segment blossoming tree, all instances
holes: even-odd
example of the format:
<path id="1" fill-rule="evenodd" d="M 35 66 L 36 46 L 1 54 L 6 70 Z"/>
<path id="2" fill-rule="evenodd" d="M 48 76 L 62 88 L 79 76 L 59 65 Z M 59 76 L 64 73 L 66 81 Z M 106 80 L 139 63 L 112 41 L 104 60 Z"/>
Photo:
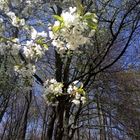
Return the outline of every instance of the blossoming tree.
<path id="1" fill-rule="evenodd" d="M 136 28 L 138 23 L 134 21 L 127 41 L 126 39 L 124 49 L 121 50 L 120 54 L 116 54 L 116 58 L 106 64 L 101 65 L 109 54 L 109 51 L 113 45 L 124 26 L 122 26 L 125 22 L 126 14 L 121 20 L 120 28 L 114 29 L 116 26 L 113 20 L 110 25 L 111 32 L 103 43 L 97 44 L 96 39 L 102 34 L 108 33 L 104 29 L 97 24 L 100 16 L 95 13 L 95 9 L 92 10 L 92 1 L 84 5 L 85 3 L 78 0 L 73 2 L 70 6 L 58 5 L 57 3 L 50 5 L 47 15 L 47 19 L 37 20 L 36 26 L 34 23 L 34 15 L 36 14 L 33 7 L 34 2 L 30 1 L 22 2 L 24 1 L 14 1 L 9 3 L 5 1 L 1 1 L 0 9 L 2 12 L 0 19 L 0 24 L 1 28 L 0 35 L 0 56 L 2 61 L 0 61 L 1 67 L 0 75 L 7 75 L 11 78 L 15 76 L 16 86 L 15 90 L 23 90 L 27 94 L 31 94 L 34 85 L 38 86 L 41 85 L 42 93 L 42 98 L 51 110 L 48 115 L 51 116 L 48 122 L 48 126 L 46 139 L 50 140 L 52 139 L 59 140 L 63 139 L 68 140 L 72 139 L 77 128 L 79 128 L 78 120 L 82 107 L 88 103 L 88 94 L 94 79 L 97 74 L 114 64 L 122 55 L 127 47 Z M 21 16 L 17 13 L 16 9 L 21 3 L 29 5 L 22 9 Z M 40 8 L 47 3 L 39 3 Z M 40 9 L 37 16 L 39 17 L 42 14 Z M 132 11 L 136 7 L 132 7 L 127 14 Z M 8 4 L 11 4 L 14 9 L 10 8 Z M 68 4 L 64 0 L 63 4 Z M 51 59 L 49 62 L 48 54 Z M 42 15 L 46 15 L 45 11 Z M 1 83 L 5 83 L 4 79 Z M 45 24 L 41 21 L 44 20 Z M 43 71 L 46 74 L 42 74 Z M 50 71 L 49 73 L 45 71 Z"/>
<path id="2" fill-rule="evenodd" d="M 68 75 L 73 72 L 69 72 L 70 62 L 72 59 L 73 55 L 80 55 L 80 47 L 86 44 L 90 44 L 90 39 L 94 34 L 97 27 L 97 17 L 95 13 L 85 12 L 84 14 L 84 9 L 80 9 L 82 6 L 80 2 L 78 2 L 76 7 L 71 7 L 53 15 L 54 20 L 55 19 L 54 23 L 49 23 L 48 33 L 47 35 L 47 31 L 39 32 L 32 26 L 26 27 L 26 23 L 24 19 L 20 19 L 14 12 L 7 9 L 5 14 L 10 20 L 10 24 L 20 31 L 27 32 L 30 30 L 30 38 L 23 40 L 23 37 L 16 36 L 14 37 L 7 37 L 1 36 L 1 53 L 0 51 L 2 57 L 6 56 L 10 57 L 6 60 L 9 61 L 11 58 L 13 61 L 9 69 L 13 68 L 14 74 L 9 71 L 9 75 L 15 74 L 14 75 L 18 76 L 19 80 L 18 86 L 22 89 L 23 88 L 28 92 L 32 91 L 32 86 L 34 81 L 33 76 L 38 79 L 39 78 L 36 74 L 36 64 L 39 58 L 43 57 L 46 51 L 51 47 L 46 43 L 50 42 L 55 48 L 54 48 L 56 60 L 56 74 L 53 78 L 52 75 L 48 75 L 51 77 L 45 81 L 39 80 L 42 85 L 43 91 L 43 96 L 46 103 L 52 105 L 50 106 L 55 106 L 56 110 L 55 113 L 57 114 L 55 119 L 57 120 L 56 126 L 55 139 L 61 139 L 64 133 L 66 135 L 66 139 L 70 138 L 71 139 L 73 135 L 74 131 L 70 132 L 71 130 L 67 127 L 76 127 L 76 120 L 74 119 L 69 122 L 69 114 L 71 106 L 77 105 L 81 107 L 82 105 L 86 103 L 86 92 L 83 87 L 83 83 L 80 81 L 72 79 L 73 78 Z M 51 139 L 52 135 L 53 134 L 49 134 L 50 130 L 48 130 L 48 139 Z M 1 26 L 3 26 L 3 18 L 1 18 Z M 53 127 L 52 125 L 51 130 L 52 132 Z M 63 65 L 65 65 L 63 69 Z"/>

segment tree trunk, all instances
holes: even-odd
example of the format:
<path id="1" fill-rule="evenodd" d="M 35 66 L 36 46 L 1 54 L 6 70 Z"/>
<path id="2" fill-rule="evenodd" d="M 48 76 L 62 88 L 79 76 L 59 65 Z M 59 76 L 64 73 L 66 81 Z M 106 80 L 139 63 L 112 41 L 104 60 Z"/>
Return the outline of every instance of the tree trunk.
<path id="1" fill-rule="evenodd" d="M 56 110 L 55 112 L 56 108 L 57 107 L 52 106 L 50 107 L 51 111 L 49 115 L 49 117 L 48 121 L 49 119 L 47 133 L 46 140 L 52 140 L 53 133 L 55 120 L 56 118 Z"/>
<path id="2" fill-rule="evenodd" d="M 71 103 L 66 103 L 66 108 L 64 114 L 65 114 L 64 123 L 64 140 L 69 140 L 70 124 L 69 126 L 69 122 L 70 114 Z"/>
<path id="3" fill-rule="evenodd" d="M 27 95 L 24 95 L 27 97 L 25 97 L 27 101 L 26 104 L 24 112 L 20 125 L 18 133 L 17 139 L 21 140 L 25 140 L 25 138 L 27 126 L 28 113 L 30 108 L 30 106 L 32 99 L 32 91 L 29 91 L 31 92 Z"/>
<path id="4" fill-rule="evenodd" d="M 62 140 L 63 138 L 64 129 L 63 126 L 64 118 L 65 104 L 62 100 L 62 102 L 60 101 L 58 105 L 57 116 L 56 129 L 55 127 L 54 138 L 56 140 Z"/>
<path id="5" fill-rule="evenodd" d="M 47 110 L 48 108 L 46 106 L 44 111 L 43 118 L 43 124 L 42 128 L 43 126 L 41 136 L 41 140 L 45 140 L 46 139 L 46 135 L 47 123 L 48 119 L 46 119 L 47 114 Z"/>
<path id="6" fill-rule="evenodd" d="M 0 109 L 0 122 L 1 122 L 7 108 L 10 98 L 10 93 L 6 93 L 9 95 L 5 97 L 4 98 L 3 96 L 4 100 L 3 99 L 0 105 L 1 106 Z M 3 95 L 4 95 L 4 93 L 0 94 Z"/>
<path id="7" fill-rule="evenodd" d="M 99 131 L 100 139 L 101 140 L 106 140 L 105 131 L 105 127 L 103 126 L 105 126 L 104 122 L 104 118 L 102 110 L 100 101 L 100 97 L 97 95 L 99 94 L 96 95 L 97 99 L 97 108 L 99 120 L 99 126 L 100 128 L 99 129 L 100 133 Z"/>

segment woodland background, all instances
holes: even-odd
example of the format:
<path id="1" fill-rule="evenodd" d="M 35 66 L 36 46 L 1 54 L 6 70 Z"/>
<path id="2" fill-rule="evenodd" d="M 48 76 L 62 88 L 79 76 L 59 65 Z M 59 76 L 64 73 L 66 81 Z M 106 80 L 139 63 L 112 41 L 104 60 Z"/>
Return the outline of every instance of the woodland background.
<path id="1" fill-rule="evenodd" d="M 56 123 L 55 121 L 59 113 L 58 113 L 63 107 L 70 112 L 67 114 L 72 117 L 75 121 L 74 127 L 70 126 L 72 140 L 140 140 L 140 60 L 140 0 L 81 0 L 82 5 L 84 6 L 86 11 L 92 11 L 94 10 L 98 18 L 98 28 L 93 38 L 93 41 L 91 46 L 81 48 L 81 55 L 75 55 L 63 62 L 62 61 L 60 56 L 54 52 L 54 49 L 50 49 L 45 54 L 36 64 L 38 70 L 34 77 L 35 81 L 30 92 L 26 92 L 25 89 L 17 91 L 16 86 L 17 79 L 1 72 L 0 73 L 0 140 L 42 140 L 61 139 L 68 140 L 64 137 L 57 139 L 55 137 Z M 65 106 L 66 103 L 66 99 L 60 99 L 59 102 L 62 103 L 60 110 L 56 111 L 56 107 L 47 104 L 42 97 L 41 85 L 43 80 L 53 75 L 59 81 L 63 78 L 63 74 L 73 80 L 79 80 L 83 82 L 87 94 L 88 100 L 86 104 L 75 107 Z M 56 1 L 38 0 L 33 1 L 29 4 L 27 4 L 27 0 L 8 0 L 6 5 L 20 17 L 25 19 L 27 23 L 39 29 L 43 27 L 46 31 L 46 26 L 51 19 L 50 8 L 56 14 L 64 8 L 71 6 L 74 6 L 74 2 L 69 0 L 60 0 Z M 7 25 L 9 21 L 6 16 L 5 19 L 5 34 L 8 36 L 18 36 L 20 33 L 18 28 Z M 0 54 L 0 66 L 4 66 L 6 71 L 11 63 L 6 61 L 4 56 Z M 0 16 L 5 16 L 4 11 L 5 10 L 0 9 Z"/>

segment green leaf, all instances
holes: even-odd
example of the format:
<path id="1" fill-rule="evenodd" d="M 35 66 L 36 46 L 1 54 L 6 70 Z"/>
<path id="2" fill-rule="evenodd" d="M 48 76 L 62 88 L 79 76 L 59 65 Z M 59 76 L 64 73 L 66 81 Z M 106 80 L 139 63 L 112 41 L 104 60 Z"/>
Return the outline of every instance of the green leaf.
<path id="1" fill-rule="evenodd" d="M 83 88 L 79 88 L 78 91 L 79 94 L 85 95 L 85 92 Z"/>
<path id="2" fill-rule="evenodd" d="M 97 23 L 97 17 L 95 13 L 87 13 L 83 16 L 83 20 L 95 22 L 93 23 Z"/>
<path id="3" fill-rule="evenodd" d="M 48 45 L 47 44 L 43 44 L 43 47 L 47 49 L 48 49 Z"/>
<path id="4" fill-rule="evenodd" d="M 44 42 L 44 38 L 41 38 L 37 40 L 36 43 L 44 47 L 44 48 L 48 49 L 48 45 L 45 43 Z"/>
<path id="5" fill-rule="evenodd" d="M 93 17 L 92 13 L 90 14 L 85 14 L 83 17 L 84 20 L 92 19 Z"/>
<path id="6" fill-rule="evenodd" d="M 55 33 L 61 29 L 61 27 L 59 26 L 53 26 L 52 29 L 53 32 Z"/>
<path id="7" fill-rule="evenodd" d="M 84 8 L 80 1 L 81 0 L 76 0 L 76 3 L 77 11 L 79 15 L 83 15 L 84 13 Z"/>
<path id="8" fill-rule="evenodd" d="M 36 43 L 41 45 L 43 40 L 42 39 L 41 37 L 40 39 L 36 40 Z"/>
<path id="9" fill-rule="evenodd" d="M 87 20 L 87 26 L 93 30 L 96 30 L 97 28 L 97 23 L 96 23 L 91 20 Z"/>
<path id="10" fill-rule="evenodd" d="M 62 17 L 57 15 L 53 15 L 53 17 L 57 20 L 61 22 L 65 22 L 64 21 Z"/>
<path id="11" fill-rule="evenodd" d="M 44 44 L 45 38 L 38 38 L 36 41 L 37 44 L 42 45 Z"/>

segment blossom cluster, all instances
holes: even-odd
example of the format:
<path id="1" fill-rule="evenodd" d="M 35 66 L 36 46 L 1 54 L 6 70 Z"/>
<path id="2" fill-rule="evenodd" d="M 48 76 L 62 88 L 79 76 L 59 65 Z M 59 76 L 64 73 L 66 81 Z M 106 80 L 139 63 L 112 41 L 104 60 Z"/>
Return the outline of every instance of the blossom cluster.
<path id="1" fill-rule="evenodd" d="M 26 25 L 26 20 L 18 18 L 14 12 L 8 11 L 6 14 L 11 23 L 10 28 L 12 24 L 17 29 L 22 30 L 22 28 L 27 29 L 30 35 L 26 37 L 12 38 L 5 38 L 0 33 L 0 55 L 4 56 L 8 54 L 13 57 L 14 61 L 12 68 L 14 68 L 15 73 L 19 76 L 20 80 L 27 83 L 26 85 L 32 85 L 33 79 L 33 75 L 36 70 L 34 62 L 37 62 L 38 58 L 42 57 L 45 53 L 45 50 L 49 50 L 46 43 L 49 37 L 53 46 L 55 46 L 57 52 L 62 55 L 67 54 L 68 51 L 73 52 L 78 50 L 80 46 L 85 45 L 83 44 L 89 43 L 89 39 L 94 35 L 96 29 L 97 19 L 96 15 L 93 13 L 79 14 L 76 7 L 70 7 L 68 11 L 63 10 L 61 16 L 53 15 L 56 20 L 49 28 L 49 36 L 47 35 L 47 31 L 39 32 L 32 26 Z M 78 81 L 75 81 L 68 86 L 67 93 L 63 93 L 64 86 L 62 82 L 58 82 L 54 79 L 50 79 L 45 81 L 43 86 L 44 92 L 43 96 L 46 101 L 52 103 L 56 103 L 58 98 L 57 97 L 65 94 L 70 97 L 71 102 L 76 105 L 83 104 L 86 102 L 86 98 L 82 83 Z M 24 59 L 25 63 L 20 60 L 19 54 L 21 54 Z M 0 17 L 0 24 L 2 25 L 5 21 Z M 18 60 L 14 59 L 17 58 Z"/>
<path id="2" fill-rule="evenodd" d="M 62 94 L 62 90 L 63 84 L 60 82 L 58 82 L 54 79 L 49 79 L 45 81 L 44 84 L 44 92 L 43 96 L 46 101 L 49 102 L 54 102 L 52 103 L 56 102 L 56 97 L 63 95 Z"/>
<path id="3" fill-rule="evenodd" d="M 15 52 L 17 53 L 21 49 L 25 57 L 31 60 L 31 59 L 35 59 L 36 60 L 43 55 L 47 48 L 47 45 L 42 41 L 46 42 L 45 41 L 47 37 L 47 31 L 38 32 L 35 28 L 31 26 L 25 25 L 26 24 L 25 19 L 20 19 L 14 12 L 10 11 L 8 11 L 7 13 L 6 11 L 7 18 L 8 16 L 10 20 L 9 20 L 11 24 L 15 27 L 19 28 L 21 31 L 22 29 L 25 30 L 30 34 L 30 39 L 25 41 L 22 41 L 24 37 L 12 38 L 10 38 L 6 40 L 2 41 L 2 43 L 0 45 L 0 52 L 2 55 L 8 46 L 8 51 L 9 49 L 8 45 L 9 46 L 10 46 L 10 50 L 14 53 Z M 4 26 L 3 18 L 0 18 L 1 27 L 3 24 Z M 26 37 L 28 38 L 28 34 Z M 5 41 L 6 43 L 7 45 L 5 45 Z M 3 36 L 2 34 L 1 36 Z M 11 45 L 12 44 L 14 45 Z"/>
<path id="4" fill-rule="evenodd" d="M 29 63 L 30 64 L 27 64 L 26 66 L 22 67 L 24 66 L 15 65 L 17 66 L 14 66 L 15 73 L 16 71 L 18 73 L 20 77 L 29 78 L 30 80 L 33 74 L 34 74 L 36 70 L 35 66 Z"/>
<path id="5" fill-rule="evenodd" d="M 52 45 L 55 46 L 58 52 L 58 53 L 63 54 L 68 50 L 72 50 L 73 51 L 80 47 L 79 46 L 89 42 L 89 36 L 90 38 L 93 34 L 94 35 L 97 22 L 97 18 L 95 14 L 89 13 L 86 14 L 82 16 L 79 14 L 78 13 L 76 7 L 72 8 L 71 6 L 69 9 L 69 11 L 62 11 L 62 12 L 61 16 L 54 15 L 54 18 L 57 19 L 54 24 L 50 29 L 50 37 L 53 41 L 52 40 Z M 88 34 L 85 34 L 85 32 L 88 32 Z"/>
<path id="6" fill-rule="evenodd" d="M 45 80 L 44 87 L 44 92 L 43 96 L 45 100 L 49 103 L 55 103 L 57 102 L 57 98 L 58 96 L 62 96 L 63 94 L 63 89 L 62 91 L 63 85 L 61 82 L 58 82 L 54 79 L 50 79 L 46 81 Z M 84 104 L 86 101 L 85 92 L 82 85 L 79 81 L 77 81 L 73 82 L 73 83 L 69 85 L 67 92 L 67 95 L 71 98 L 71 102 L 75 104 L 76 105 L 80 104 L 80 103 Z"/>
<path id="7" fill-rule="evenodd" d="M 18 44 L 13 41 L 14 42 L 8 41 L 1 41 L 0 44 L 0 55 L 4 55 L 8 52 L 6 51 L 9 51 L 11 55 L 16 56 L 14 55 L 18 55 L 19 49 L 20 48 L 19 44 Z"/>
<path id="8" fill-rule="evenodd" d="M 85 104 L 86 102 L 85 92 L 83 88 L 83 84 L 82 83 L 78 81 L 74 81 L 70 86 L 69 84 L 68 91 L 68 92 L 72 98 L 72 103 L 76 104 L 74 105 L 79 105 L 80 103 Z"/>
<path id="9" fill-rule="evenodd" d="M 18 17 L 16 15 L 14 12 L 8 10 L 5 14 L 7 15 L 8 20 L 10 24 L 6 25 L 9 27 L 11 27 L 11 25 L 17 29 L 19 29 L 18 35 L 17 33 L 17 38 L 14 38 L 10 36 L 8 37 L 3 33 L 1 29 L 0 30 L 0 55 L 4 63 L 6 62 L 7 67 L 6 70 L 7 74 L 17 74 L 15 75 L 19 77 L 16 79 L 20 80 L 18 82 L 19 87 L 26 87 L 27 90 L 29 86 L 31 89 L 34 80 L 33 78 L 33 74 L 36 72 L 35 63 L 38 59 L 39 58 L 43 56 L 46 50 L 48 50 L 48 46 L 46 45 L 47 33 L 48 32 L 42 31 L 43 32 L 38 32 L 33 26 L 26 24 L 25 20 Z M 0 27 L 4 28 L 6 26 L 5 23 L 6 20 L 5 19 L 2 15 L 0 18 Z M 3 28 L 4 32 L 6 31 Z"/>
<path id="10" fill-rule="evenodd" d="M 32 59 L 36 59 L 43 56 L 43 55 L 46 49 L 47 51 L 48 49 L 48 48 L 43 46 L 44 44 L 42 42 L 43 38 L 45 41 L 46 36 L 47 38 L 47 33 L 43 31 L 41 32 L 37 32 L 37 30 L 32 27 L 31 30 L 30 35 L 31 33 L 31 40 L 28 41 L 28 40 L 25 42 L 26 43 L 22 45 L 25 46 L 21 49 L 23 49 L 23 54 L 27 57 L 25 58 Z"/>
<path id="11" fill-rule="evenodd" d="M 8 13 L 5 13 L 10 17 L 12 25 L 16 27 L 24 26 L 25 24 L 25 20 L 24 19 L 20 19 L 16 16 L 14 12 L 9 11 Z"/>
<path id="12" fill-rule="evenodd" d="M 27 57 L 25 58 L 31 59 L 35 59 L 42 56 L 44 53 L 43 49 L 40 45 L 36 43 L 31 40 L 32 41 L 27 41 L 23 48 L 23 54 Z"/>
<path id="13" fill-rule="evenodd" d="M 24 92 L 29 92 L 32 88 L 32 87 L 34 80 L 33 75 L 36 71 L 36 69 L 35 65 L 34 65 L 30 63 L 26 64 L 28 65 L 15 65 L 14 68 L 15 74 L 20 78 L 16 81 L 18 81 L 18 87 L 24 89 Z"/>

